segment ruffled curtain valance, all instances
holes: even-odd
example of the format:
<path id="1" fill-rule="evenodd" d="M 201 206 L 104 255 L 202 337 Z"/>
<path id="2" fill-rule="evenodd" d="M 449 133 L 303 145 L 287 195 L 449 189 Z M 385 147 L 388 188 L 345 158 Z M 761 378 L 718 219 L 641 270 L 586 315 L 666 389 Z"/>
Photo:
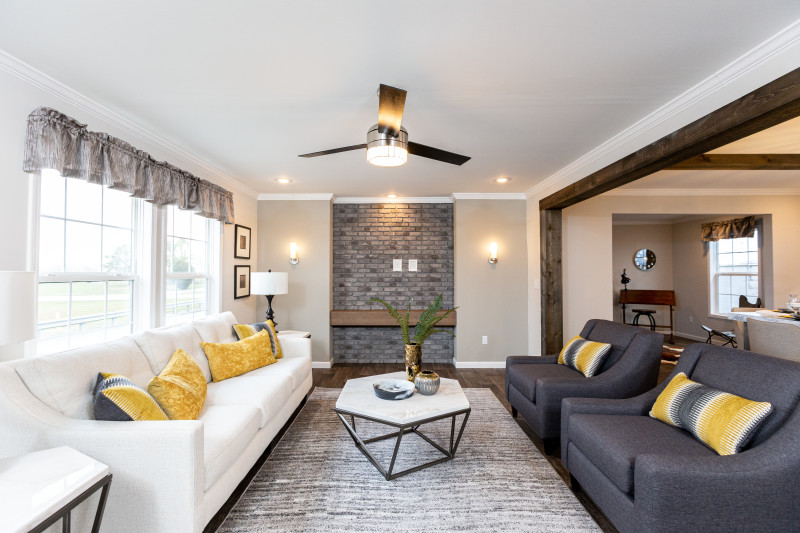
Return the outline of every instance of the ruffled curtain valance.
<path id="1" fill-rule="evenodd" d="M 746 237 L 753 237 L 756 226 L 756 218 L 752 216 L 741 218 L 702 224 L 702 242 L 717 241 L 721 239 L 726 239 Z"/>
<path id="2" fill-rule="evenodd" d="M 126 142 L 105 133 L 88 131 L 85 125 L 51 108 L 41 107 L 31 113 L 28 118 L 24 159 L 24 171 L 28 173 L 39 173 L 44 169 L 54 169 L 65 177 L 77 178 L 113 189 L 124 191 L 136 198 L 140 198 L 157 205 L 174 205 L 226 223 L 234 223 L 234 214 L 232 193 L 219 186 L 197 177 L 168 163 L 155 161 L 148 153 L 137 149 Z"/>

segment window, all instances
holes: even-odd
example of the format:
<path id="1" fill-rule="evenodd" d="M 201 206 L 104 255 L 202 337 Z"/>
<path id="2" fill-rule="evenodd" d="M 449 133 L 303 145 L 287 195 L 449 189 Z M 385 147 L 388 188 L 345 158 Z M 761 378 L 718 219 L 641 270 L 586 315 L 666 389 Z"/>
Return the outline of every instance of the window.
<path id="1" fill-rule="evenodd" d="M 760 262 L 759 229 L 756 229 L 753 237 L 747 237 L 721 240 L 709 243 L 710 289 L 710 309 L 712 314 L 722 314 L 730 312 L 733 307 L 738 307 L 739 296 L 744 295 L 753 303 L 760 295 Z"/>
<path id="2" fill-rule="evenodd" d="M 200 216 L 190 211 L 185 211 L 170 205 L 166 210 L 167 221 L 166 242 L 166 281 L 165 316 L 166 324 L 173 324 L 191 321 L 215 311 L 216 307 L 213 303 L 213 286 L 212 279 L 214 270 L 213 251 L 215 244 L 214 234 L 219 231 L 218 222 Z"/>
<path id="3" fill-rule="evenodd" d="M 131 333 L 134 325 L 135 287 L 137 283 L 135 250 L 136 226 L 141 203 L 124 193 L 76 179 L 65 179 L 55 171 L 43 171 L 41 178 L 38 253 L 39 284 L 38 288 L 37 351 L 42 354 L 118 338 Z"/>

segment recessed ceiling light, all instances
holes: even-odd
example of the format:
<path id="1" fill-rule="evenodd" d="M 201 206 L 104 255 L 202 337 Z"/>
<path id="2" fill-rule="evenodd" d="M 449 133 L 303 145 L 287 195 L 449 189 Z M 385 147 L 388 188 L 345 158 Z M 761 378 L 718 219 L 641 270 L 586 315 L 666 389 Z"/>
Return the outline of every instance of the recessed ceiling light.
<path id="1" fill-rule="evenodd" d="M 393 199 L 397 197 L 397 195 L 395 194 L 388 194 L 387 197 L 391 199 Z"/>
<path id="2" fill-rule="evenodd" d="M 495 182 L 498 183 L 502 184 L 507 182 L 510 181 L 510 178 L 506 177 L 499 177 L 495 179 Z"/>
<path id="3" fill-rule="evenodd" d="M 293 181 L 288 178 L 282 177 L 283 178 L 278 178 L 275 180 L 279 183 L 283 184 L 287 184 Z"/>

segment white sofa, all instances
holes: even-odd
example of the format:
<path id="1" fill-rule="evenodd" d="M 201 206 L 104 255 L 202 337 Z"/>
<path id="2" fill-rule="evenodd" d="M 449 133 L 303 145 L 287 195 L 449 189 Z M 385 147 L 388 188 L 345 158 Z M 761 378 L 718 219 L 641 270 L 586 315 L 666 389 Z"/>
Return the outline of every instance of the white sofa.
<path id="1" fill-rule="evenodd" d="M 93 420 L 92 386 L 99 371 L 122 374 L 145 388 L 152 377 L 161 371 L 177 348 L 190 352 L 210 382 L 210 372 L 200 342 L 234 342 L 234 315 L 228 312 L 187 324 L 151 330 L 119 340 L 37 358 L 0 363 L 0 456 L 9 456 L 64 445 L 69 446 L 109 465 L 113 478 L 103 522 L 102 531 L 194 533 L 202 531 L 305 398 L 312 387 L 310 338 L 281 338 L 284 357 L 276 363 L 218 383 L 209 383 L 206 403 L 197 421 L 110 422 Z M 96 495 L 73 512 L 74 531 L 89 531 L 97 501 Z"/>

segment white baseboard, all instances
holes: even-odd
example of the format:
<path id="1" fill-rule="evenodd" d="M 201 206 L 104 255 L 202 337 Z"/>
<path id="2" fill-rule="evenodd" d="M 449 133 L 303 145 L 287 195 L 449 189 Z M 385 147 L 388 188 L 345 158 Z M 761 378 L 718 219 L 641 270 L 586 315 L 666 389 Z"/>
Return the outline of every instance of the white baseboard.
<path id="1" fill-rule="evenodd" d="M 313 368 L 324 369 L 330 369 L 332 366 L 332 361 L 330 360 L 328 361 L 312 361 L 312 370 Z"/>
<path id="2" fill-rule="evenodd" d="M 675 335 L 677 336 L 694 340 L 701 342 L 705 342 L 707 338 L 707 336 L 700 336 L 692 334 L 681 332 L 675 331 Z"/>
<path id="3" fill-rule="evenodd" d="M 505 361 L 487 361 L 469 362 L 465 362 L 455 361 L 456 368 L 470 369 L 491 368 L 505 368 Z"/>

